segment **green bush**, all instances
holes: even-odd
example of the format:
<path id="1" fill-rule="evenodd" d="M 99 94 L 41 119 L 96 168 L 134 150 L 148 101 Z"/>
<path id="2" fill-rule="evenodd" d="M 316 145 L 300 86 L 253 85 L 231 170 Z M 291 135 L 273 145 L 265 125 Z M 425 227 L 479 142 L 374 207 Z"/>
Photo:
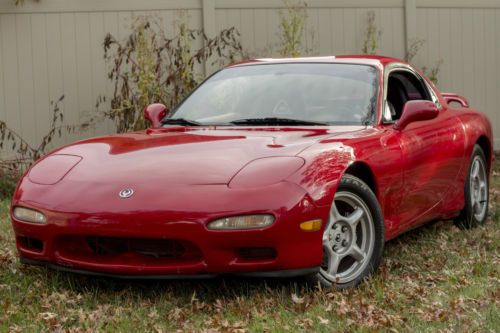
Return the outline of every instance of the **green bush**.
<path id="1" fill-rule="evenodd" d="M 0 170 L 0 201 L 5 200 L 10 200 L 17 185 L 18 177 L 17 173 L 7 173 Z"/>
<path id="2" fill-rule="evenodd" d="M 308 55 L 316 53 L 314 39 L 314 30 L 306 29 L 308 16 L 307 13 L 307 2 L 298 2 L 291 0 L 283 0 L 285 8 L 279 12 L 280 19 L 279 22 L 279 35 L 280 39 L 278 47 L 279 47 L 279 52 L 282 57 L 299 57 L 303 55 Z M 305 39 L 306 34 L 310 39 L 310 43 L 306 37 Z"/>
<path id="3" fill-rule="evenodd" d="M 367 15 L 367 28 L 365 32 L 365 36 L 364 43 L 362 51 L 363 54 L 368 54 L 373 55 L 377 53 L 378 48 L 380 40 L 382 34 L 381 30 L 377 29 L 375 22 L 375 18 L 376 16 L 374 11 L 369 11 Z"/>

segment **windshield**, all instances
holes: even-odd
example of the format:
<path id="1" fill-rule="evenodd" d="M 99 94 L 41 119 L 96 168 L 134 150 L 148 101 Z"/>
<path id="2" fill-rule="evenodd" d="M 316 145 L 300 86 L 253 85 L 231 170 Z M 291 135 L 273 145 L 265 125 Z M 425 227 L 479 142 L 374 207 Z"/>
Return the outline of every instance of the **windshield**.
<path id="1" fill-rule="evenodd" d="M 375 113 L 377 90 L 377 76 L 375 68 L 368 65 L 312 63 L 299 63 L 297 64 L 268 64 L 233 67 L 222 70 L 211 77 L 200 86 L 181 104 L 173 111 L 169 118 L 188 120 L 201 124 L 229 124 L 243 120 L 254 119 L 290 119 L 302 121 L 342 125 L 372 125 Z"/>

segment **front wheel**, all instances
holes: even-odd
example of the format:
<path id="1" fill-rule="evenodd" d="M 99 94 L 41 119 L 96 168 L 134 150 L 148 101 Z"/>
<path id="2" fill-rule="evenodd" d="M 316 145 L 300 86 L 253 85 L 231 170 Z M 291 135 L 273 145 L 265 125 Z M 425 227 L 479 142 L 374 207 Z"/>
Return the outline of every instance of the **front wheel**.
<path id="1" fill-rule="evenodd" d="M 342 179 L 335 195 L 330 211 L 329 219 L 324 231 L 322 240 L 323 248 L 323 262 L 319 272 L 309 277 L 312 283 L 319 283 L 325 287 L 334 287 L 341 289 L 355 286 L 374 271 L 380 265 L 384 244 L 384 220 L 377 199 L 368 186 L 358 178 L 350 175 L 345 175 Z"/>

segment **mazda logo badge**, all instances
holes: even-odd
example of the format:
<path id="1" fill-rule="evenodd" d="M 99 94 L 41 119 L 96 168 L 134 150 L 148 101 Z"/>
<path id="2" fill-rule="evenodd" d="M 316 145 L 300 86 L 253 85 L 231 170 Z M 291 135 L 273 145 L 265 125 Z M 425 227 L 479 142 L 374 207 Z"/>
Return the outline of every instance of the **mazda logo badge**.
<path id="1" fill-rule="evenodd" d="M 127 198 L 131 197 L 134 193 L 133 189 L 125 189 L 121 191 L 120 190 L 119 196 L 122 198 Z"/>

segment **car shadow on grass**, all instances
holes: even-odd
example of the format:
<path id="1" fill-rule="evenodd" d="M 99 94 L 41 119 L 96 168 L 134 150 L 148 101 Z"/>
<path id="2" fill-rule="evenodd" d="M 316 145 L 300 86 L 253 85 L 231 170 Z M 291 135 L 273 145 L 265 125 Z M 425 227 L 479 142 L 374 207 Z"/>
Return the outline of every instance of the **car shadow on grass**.
<path id="1" fill-rule="evenodd" d="M 23 273 L 37 275 L 43 281 L 60 292 L 67 289 L 77 293 L 87 293 L 91 291 L 98 294 L 115 293 L 132 293 L 141 298 L 155 297 L 159 294 L 166 294 L 181 299 L 199 298 L 209 302 L 222 298 L 234 298 L 244 296 L 250 296 L 255 292 L 267 291 L 272 292 L 280 290 L 303 292 L 313 288 L 307 286 L 303 278 L 250 278 L 231 275 L 222 275 L 211 278 L 178 280 L 179 279 L 125 279 L 86 275 L 69 272 L 59 271 L 44 267 L 22 267 Z"/>

